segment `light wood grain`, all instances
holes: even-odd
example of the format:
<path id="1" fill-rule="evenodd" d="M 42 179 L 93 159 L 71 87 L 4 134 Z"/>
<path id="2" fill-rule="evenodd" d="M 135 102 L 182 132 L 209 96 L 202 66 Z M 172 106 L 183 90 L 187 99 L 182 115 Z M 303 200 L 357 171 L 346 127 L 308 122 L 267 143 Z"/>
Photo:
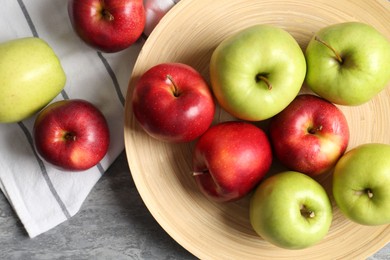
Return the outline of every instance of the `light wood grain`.
<path id="1" fill-rule="evenodd" d="M 271 245 L 255 234 L 250 225 L 248 215 L 248 196 L 240 201 L 224 204 L 220 204 L 209 201 L 199 192 L 191 175 L 191 161 L 193 144 L 168 144 L 153 139 L 143 132 L 133 117 L 131 106 L 132 91 L 137 80 L 149 68 L 161 62 L 182 62 L 193 66 L 209 81 L 208 65 L 213 49 L 226 37 L 248 26 L 261 23 L 273 24 L 289 31 L 304 50 L 313 33 L 327 25 L 347 21 L 361 21 L 371 24 L 390 39 L 390 3 L 384 0 L 358 0 L 354 1 L 342 0 L 301 1 L 297 0 L 268 0 L 259 1 L 237 0 L 228 1 L 218 0 L 183 0 L 165 16 L 146 42 L 135 65 L 130 81 L 126 99 L 124 132 L 127 157 L 134 181 L 141 196 L 153 216 L 168 233 L 185 248 L 198 257 L 204 259 L 250 259 L 263 258 L 284 259 L 363 259 L 380 249 L 390 240 L 390 225 L 371 227 L 355 224 L 345 218 L 334 205 L 334 219 L 329 233 L 318 245 L 302 250 L 284 250 Z M 375 142 L 390 143 L 390 120 L 388 113 L 390 106 L 390 88 L 387 88 L 371 101 L 358 107 L 340 107 L 346 115 L 351 130 L 350 149 L 362 143 Z M 318 178 L 330 194 L 331 174 Z M 230 117 L 220 109 L 216 113 L 216 120 L 224 120 Z M 277 167 L 272 171 L 279 171 Z"/>

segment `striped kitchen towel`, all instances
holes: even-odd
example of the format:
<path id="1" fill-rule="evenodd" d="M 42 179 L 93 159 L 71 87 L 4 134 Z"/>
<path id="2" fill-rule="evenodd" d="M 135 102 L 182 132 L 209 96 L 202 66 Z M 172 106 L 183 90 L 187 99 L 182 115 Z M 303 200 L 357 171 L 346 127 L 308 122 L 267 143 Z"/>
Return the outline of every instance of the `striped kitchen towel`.
<path id="1" fill-rule="evenodd" d="M 2 4 L 2 14 L 0 18 L 0 42 L 6 41 L 18 38 L 34 36 L 44 39 L 53 49 L 59 58 L 67 76 L 67 81 L 64 89 L 53 101 L 78 98 L 87 100 L 96 105 L 106 117 L 110 128 L 111 142 L 108 153 L 97 166 L 82 172 L 64 172 L 50 166 L 40 159 L 34 149 L 32 137 L 32 129 L 35 116 L 18 123 L 6 124 L 0 124 L 0 188 L 17 214 L 31 238 L 51 229 L 76 214 L 92 188 L 110 165 L 124 149 L 123 130 L 124 105 L 128 82 L 136 59 L 144 41 L 164 14 L 178 1 L 170 0 L 145 0 L 147 23 L 143 36 L 137 43 L 125 50 L 114 54 L 101 53 L 89 47 L 80 40 L 71 27 L 67 11 L 67 0 L 4 0 Z"/>

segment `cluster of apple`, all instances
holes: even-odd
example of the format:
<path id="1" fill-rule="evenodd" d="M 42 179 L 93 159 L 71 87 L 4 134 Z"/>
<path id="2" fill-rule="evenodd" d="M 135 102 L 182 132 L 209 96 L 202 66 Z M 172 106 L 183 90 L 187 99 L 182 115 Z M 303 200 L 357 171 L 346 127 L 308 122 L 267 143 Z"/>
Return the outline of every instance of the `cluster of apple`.
<path id="1" fill-rule="evenodd" d="M 70 99 L 54 102 L 48 105 L 64 88 L 66 81 L 66 75 L 59 59 L 51 48 L 43 39 L 32 37 L 11 40 L 0 44 L 0 75 L 0 123 L 14 123 L 36 115 L 33 131 L 34 144 L 38 154 L 49 163 L 63 170 L 79 171 L 86 170 L 96 165 L 107 153 L 110 141 L 109 128 L 105 117 L 97 107 L 88 101 L 79 99 Z M 145 26 L 145 12 L 142 0 L 108 1 L 92 0 L 84 1 L 68 0 L 68 14 L 74 30 L 83 41 L 95 49 L 105 52 L 116 52 L 131 46 L 141 35 Z"/>
<path id="2" fill-rule="evenodd" d="M 195 142 L 193 154 L 193 174 L 197 184 L 203 194 L 213 201 L 222 202 L 237 200 L 251 194 L 249 211 L 250 221 L 255 231 L 267 241 L 284 248 L 293 249 L 305 248 L 317 243 L 327 234 L 332 222 L 332 206 L 328 193 L 315 177 L 333 171 L 333 196 L 338 207 L 349 219 L 364 225 L 390 224 L 390 144 L 367 144 L 356 147 L 346 153 L 350 134 L 347 120 L 342 112 L 336 105 L 360 105 L 370 100 L 390 83 L 390 41 L 369 25 L 358 22 L 347 22 L 324 27 L 313 36 L 304 53 L 292 35 L 279 27 L 268 25 L 257 25 L 244 29 L 222 41 L 213 52 L 210 62 L 210 88 L 199 72 L 187 65 L 180 63 L 161 63 L 147 70 L 136 83 L 133 93 L 132 106 L 135 117 L 141 126 L 150 136 L 166 142 Z M 235 119 L 213 124 L 217 103 Z M 274 157 L 287 169 L 266 177 L 270 170 Z M 305 83 L 314 93 L 299 93 Z M 268 122 L 266 131 L 254 123 Z"/>
<path id="3" fill-rule="evenodd" d="M 88 169 L 97 164 L 107 152 L 109 144 L 109 129 L 105 118 L 98 108 L 88 101 L 79 99 L 71 99 L 54 102 L 48 105 L 64 88 L 66 80 L 66 76 L 59 59 L 49 45 L 41 38 L 28 37 L 8 41 L 0 44 L 0 55 L 3 59 L 0 63 L 0 71 L 2 76 L 0 80 L 0 123 L 14 123 L 36 115 L 33 130 L 33 138 L 35 147 L 38 154 L 49 163 L 63 170 L 79 171 Z"/>

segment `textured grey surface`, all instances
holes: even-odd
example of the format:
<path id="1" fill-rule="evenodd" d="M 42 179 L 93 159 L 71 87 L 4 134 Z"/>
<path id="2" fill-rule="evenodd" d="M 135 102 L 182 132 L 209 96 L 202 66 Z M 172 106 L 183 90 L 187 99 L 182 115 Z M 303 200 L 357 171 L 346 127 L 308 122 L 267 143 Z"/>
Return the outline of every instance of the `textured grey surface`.
<path id="1" fill-rule="evenodd" d="M 157 223 L 147 209 L 137 191 L 131 177 L 124 151 L 99 181 L 90 193 L 79 212 L 68 221 L 33 239 L 29 238 L 22 225 L 2 193 L 0 191 L 0 260 L 14 259 L 104 259 L 194 259 L 195 258 L 171 238 Z"/>
<path id="2" fill-rule="evenodd" d="M 125 259 L 196 259 L 188 252 L 172 239 L 157 223 L 147 209 L 137 191 L 131 177 L 124 151 L 99 181 L 87 198 L 78 214 L 68 221 L 33 239 L 29 239 L 20 222 L 3 194 L 0 191 L 0 259 L 21 259 L 25 260 L 32 259 L 114 259 L 118 260 Z M 373 256 L 369 260 L 390 260 L 390 244 L 389 244 Z"/>

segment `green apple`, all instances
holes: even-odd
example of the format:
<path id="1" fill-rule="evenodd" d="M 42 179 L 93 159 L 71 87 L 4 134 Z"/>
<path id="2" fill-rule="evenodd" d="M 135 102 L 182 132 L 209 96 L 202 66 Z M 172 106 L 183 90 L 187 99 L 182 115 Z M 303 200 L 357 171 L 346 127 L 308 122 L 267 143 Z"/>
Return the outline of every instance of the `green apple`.
<path id="1" fill-rule="evenodd" d="M 246 28 L 230 36 L 221 42 L 213 52 L 210 63 L 210 79 L 212 88 L 218 102 L 223 109 L 237 118 L 250 121 L 258 121 L 268 119 L 281 111 L 296 97 L 302 86 L 306 71 L 306 61 L 302 50 L 293 36 L 283 29 L 272 25 L 261 24 Z"/>
<path id="2" fill-rule="evenodd" d="M 287 171 L 273 175 L 262 182 L 256 189 L 250 201 L 250 222 L 255 231 L 259 235 L 265 240 L 277 246 L 288 249 L 301 249 L 309 247 L 321 241 L 328 232 L 332 221 L 332 206 L 329 198 L 325 190 L 320 184 L 310 177 L 302 173 L 291 171 Z"/>
<path id="3" fill-rule="evenodd" d="M 390 224 L 390 145 L 377 143 L 368 143 L 356 147 L 342 156 L 335 167 L 333 178 L 333 195 L 337 205 L 347 218 L 362 225 L 375 225 Z"/>
<path id="4" fill-rule="evenodd" d="M 33 115 L 50 102 L 53 98 L 57 96 L 64 87 L 66 80 L 66 76 L 58 58 L 51 47 L 43 39 L 32 37 L 11 40 L 0 44 L 0 123 L 10 123 L 20 121 Z"/>
<path id="5" fill-rule="evenodd" d="M 313 92 L 334 103 L 342 105 L 359 105 L 369 101 L 390 83 L 390 41 L 382 34 L 370 25 L 359 22 L 345 22 L 331 25 L 323 28 L 316 33 L 309 42 L 305 52 L 307 63 L 307 67 L 306 84 Z"/>

